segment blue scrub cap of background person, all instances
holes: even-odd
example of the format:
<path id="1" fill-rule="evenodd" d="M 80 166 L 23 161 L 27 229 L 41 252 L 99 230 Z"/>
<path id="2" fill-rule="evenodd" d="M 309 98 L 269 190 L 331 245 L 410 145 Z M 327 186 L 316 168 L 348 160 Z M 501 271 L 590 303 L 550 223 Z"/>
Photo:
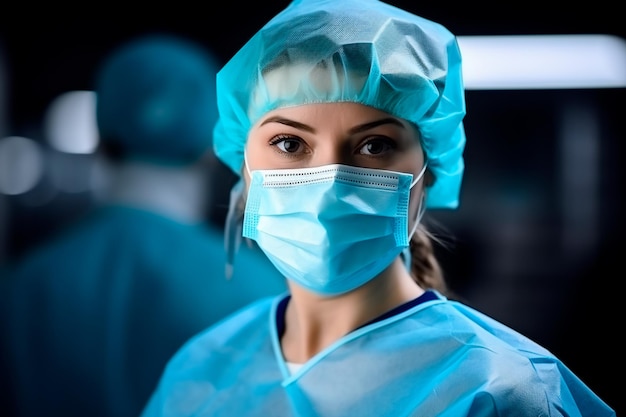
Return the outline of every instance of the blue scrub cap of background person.
<path id="1" fill-rule="evenodd" d="M 412 122 L 418 127 L 430 169 L 436 177 L 434 184 L 427 191 L 426 206 L 430 208 L 457 208 L 464 167 L 465 132 L 462 122 L 465 115 L 465 105 L 460 52 L 455 36 L 441 25 L 377 0 L 296 0 L 271 20 L 244 45 L 217 75 L 217 91 L 220 116 L 214 132 L 214 150 L 217 156 L 237 174 L 241 175 L 245 144 L 250 129 L 264 113 L 278 108 L 312 103 L 349 101 L 368 105 Z"/>
<path id="2" fill-rule="evenodd" d="M 104 142 L 117 145 L 123 150 L 124 157 L 168 164 L 185 164 L 194 162 L 212 148 L 213 129 L 217 118 L 217 109 L 215 87 L 215 77 L 219 67 L 218 62 L 208 51 L 188 40 L 169 35 L 146 35 L 119 47 L 105 60 L 96 77 L 97 123 L 100 136 Z"/>

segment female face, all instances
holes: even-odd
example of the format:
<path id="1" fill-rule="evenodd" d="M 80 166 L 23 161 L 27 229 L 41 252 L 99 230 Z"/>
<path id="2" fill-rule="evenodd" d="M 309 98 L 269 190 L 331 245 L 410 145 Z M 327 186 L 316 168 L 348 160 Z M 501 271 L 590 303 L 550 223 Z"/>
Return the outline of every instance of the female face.
<path id="1" fill-rule="evenodd" d="M 265 114 L 251 129 L 246 146 L 246 157 L 249 170 L 286 169 L 306 168 L 332 164 L 341 164 L 360 167 L 381 169 L 409 173 L 415 176 L 420 172 L 425 162 L 419 139 L 419 134 L 414 126 L 406 121 L 371 107 L 351 102 L 309 104 L 278 109 Z M 410 218 L 415 219 L 421 197 L 424 181 L 422 180 L 412 188 Z M 249 185 L 249 176 L 244 168 L 245 183 Z"/>

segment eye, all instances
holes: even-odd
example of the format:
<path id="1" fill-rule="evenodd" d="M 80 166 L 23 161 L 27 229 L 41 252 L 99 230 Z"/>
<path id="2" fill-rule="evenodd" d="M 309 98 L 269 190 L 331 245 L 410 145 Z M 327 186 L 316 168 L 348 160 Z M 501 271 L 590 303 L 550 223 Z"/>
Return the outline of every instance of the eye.
<path id="1" fill-rule="evenodd" d="M 295 153 L 303 150 L 304 146 L 301 139 L 295 136 L 285 135 L 279 135 L 271 140 L 270 145 L 274 146 L 283 152 L 288 153 Z"/>
<path id="2" fill-rule="evenodd" d="M 368 155 L 372 156 L 384 154 L 391 150 L 396 149 L 397 145 L 394 141 L 388 138 L 382 137 L 375 137 L 373 138 L 369 138 L 359 149 L 359 154 Z"/>

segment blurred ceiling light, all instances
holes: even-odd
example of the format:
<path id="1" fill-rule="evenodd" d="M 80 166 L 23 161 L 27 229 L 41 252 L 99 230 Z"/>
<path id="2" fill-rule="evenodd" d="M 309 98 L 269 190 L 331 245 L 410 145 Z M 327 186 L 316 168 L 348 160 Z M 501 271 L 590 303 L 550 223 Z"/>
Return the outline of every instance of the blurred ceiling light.
<path id="1" fill-rule="evenodd" d="M 41 147 L 34 141 L 25 137 L 13 136 L 0 139 L 0 193 L 8 195 L 16 195 L 26 193 L 35 187 L 41 178 L 43 173 L 43 157 Z"/>
<path id="2" fill-rule="evenodd" d="M 626 39 L 610 35 L 511 35 L 509 36 L 458 36 L 458 42 L 463 58 L 463 72 L 466 90 L 544 89 L 626 88 Z"/>
<path id="3" fill-rule="evenodd" d="M 99 139 L 96 122 L 96 94 L 92 91 L 70 91 L 60 95 L 51 102 L 46 112 L 44 120 L 44 134 L 50 146 L 59 151 L 76 154 L 86 154 L 93 153 L 97 147 Z"/>

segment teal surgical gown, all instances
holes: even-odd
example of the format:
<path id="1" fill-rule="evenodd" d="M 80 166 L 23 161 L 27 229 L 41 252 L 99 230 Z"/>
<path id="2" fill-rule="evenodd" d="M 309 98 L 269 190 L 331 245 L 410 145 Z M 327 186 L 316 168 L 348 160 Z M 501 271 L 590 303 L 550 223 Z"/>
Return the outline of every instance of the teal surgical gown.
<path id="1" fill-rule="evenodd" d="M 243 245 L 235 260 L 234 276 L 229 280 L 224 277 L 225 255 L 222 231 L 199 223 L 184 223 L 151 211 L 127 206 L 108 205 L 98 209 L 56 238 L 37 248 L 9 270 L 1 300 L 3 315 L 0 325 L 2 346 L 9 369 L 9 386 L 19 417 L 51 416 L 68 417 L 137 417 L 156 385 L 167 361 L 185 341 L 208 326 L 256 299 L 285 291 L 286 285 L 282 277 L 265 257 Z"/>
<path id="2" fill-rule="evenodd" d="M 601 400 L 558 359 L 545 349 L 515 331 L 467 306 L 432 292 L 434 296 L 403 311 L 355 330 L 313 357 L 292 375 L 281 354 L 279 332 L 286 295 L 266 299 L 255 303 L 237 314 L 191 339 L 170 361 L 157 388 L 141 417 L 208 416 L 214 417 L 253 416 L 273 417 L 304 416 L 342 417 L 461 416 L 614 416 L 615 412 Z"/>

